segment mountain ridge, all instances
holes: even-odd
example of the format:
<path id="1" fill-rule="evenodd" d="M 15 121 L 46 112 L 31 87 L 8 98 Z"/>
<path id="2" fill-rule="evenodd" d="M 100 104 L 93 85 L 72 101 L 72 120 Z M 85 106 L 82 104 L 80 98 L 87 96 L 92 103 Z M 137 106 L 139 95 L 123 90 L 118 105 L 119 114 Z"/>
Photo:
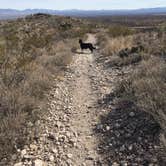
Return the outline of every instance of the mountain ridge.
<path id="1" fill-rule="evenodd" d="M 162 14 L 166 14 L 166 7 L 158 7 L 156 8 L 150 8 L 132 9 L 122 9 L 114 10 L 116 9 L 111 10 L 107 10 L 103 9 L 99 10 L 84 10 L 74 9 L 60 10 L 42 9 L 26 9 L 22 10 L 12 9 L 0 9 L 0 19 L 5 19 L 16 18 L 24 16 L 31 14 L 39 13 L 43 13 L 57 15 L 71 16 L 86 17 L 90 16 L 91 17 L 99 16 L 103 16 L 122 15 L 145 15 Z"/>

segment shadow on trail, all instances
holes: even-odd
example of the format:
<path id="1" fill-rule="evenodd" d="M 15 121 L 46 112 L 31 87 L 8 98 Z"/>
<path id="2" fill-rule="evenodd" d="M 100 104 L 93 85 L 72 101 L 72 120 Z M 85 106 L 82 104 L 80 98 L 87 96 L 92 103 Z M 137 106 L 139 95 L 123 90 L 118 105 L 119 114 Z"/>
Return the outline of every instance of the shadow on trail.
<path id="1" fill-rule="evenodd" d="M 165 165 L 166 161 L 163 157 L 164 152 L 159 142 L 160 127 L 159 126 L 150 115 L 142 111 L 138 110 L 134 104 L 130 102 L 125 101 L 117 103 L 113 102 L 115 97 L 112 93 L 105 96 L 105 97 L 98 101 L 98 105 L 99 109 L 105 109 L 108 113 L 100 117 L 100 124 L 97 125 L 95 129 L 96 134 L 99 139 L 99 143 L 98 150 L 99 148 L 99 153 L 102 157 L 104 162 L 101 164 L 105 164 L 111 166 L 115 164 L 124 165 L 140 165 L 147 166 L 151 164 L 156 165 Z"/>

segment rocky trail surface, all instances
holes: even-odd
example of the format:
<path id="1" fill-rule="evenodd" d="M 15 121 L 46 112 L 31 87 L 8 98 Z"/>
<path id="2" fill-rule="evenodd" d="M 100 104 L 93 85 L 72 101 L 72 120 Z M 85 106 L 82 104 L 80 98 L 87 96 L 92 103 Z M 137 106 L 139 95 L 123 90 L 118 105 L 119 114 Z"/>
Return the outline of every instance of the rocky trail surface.
<path id="1" fill-rule="evenodd" d="M 10 164 L 16 166 L 103 166 L 108 165 L 112 166 L 143 165 L 158 165 L 158 159 L 155 153 L 159 148 L 157 143 L 153 145 L 154 140 L 147 130 L 141 135 L 141 133 L 137 132 L 136 138 L 129 139 L 136 129 L 134 128 L 139 120 L 140 113 L 131 112 L 123 113 L 119 111 L 116 113 L 113 102 L 109 96 L 114 90 L 117 80 L 121 79 L 123 75 L 131 70 L 129 67 L 122 70 L 110 68 L 106 69 L 102 60 L 98 61 L 100 56 L 97 50 L 92 54 L 87 51 L 85 51 L 83 55 L 79 50 L 73 57 L 73 62 L 67 69 L 63 77 L 57 80 L 48 97 L 48 113 L 43 116 L 36 124 L 36 131 L 31 144 L 26 146 L 22 149 L 18 150 L 20 154 L 17 161 L 16 164 Z M 95 44 L 96 40 L 95 35 L 89 34 L 87 41 Z M 144 118 L 142 123 L 146 123 L 146 118 Z M 148 136 L 143 136 L 146 131 Z M 127 119 L 129 119 L 130 123 L 126 123 Z M 147 147 L 143 147 L 145 143 Z M 17 159 L 14 155 L 13 159 Z M 139 138 L 138 142 L 135 139 Z"/>

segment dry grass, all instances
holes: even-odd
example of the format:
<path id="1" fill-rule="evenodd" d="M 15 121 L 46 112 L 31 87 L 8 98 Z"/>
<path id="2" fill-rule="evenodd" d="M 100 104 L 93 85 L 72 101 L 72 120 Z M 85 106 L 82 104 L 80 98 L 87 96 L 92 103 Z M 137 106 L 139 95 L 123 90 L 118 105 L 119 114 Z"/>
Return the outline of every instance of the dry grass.
<path id="1" fill-rule="evenodd" d="M 127 65 L 139 62 L 142 58 L 142 52 L 140 51 L 136 52 L 138 51 L 132 53 L 127 53 L 127 55 L 122 58 L 119 54 L 121 53 L 119 52 L 126 50 L 124 49 L 128 49 L 128 52 L 135 46 L 135 37 L 133 36 L 122 36 L 114 38 L 109 37 L 102 33 L 101 35 L 101 32 L 98 36 L 99 43 L 102 48 L 101 53 L 106 57 L 108 65 L 111 66 L 118 66 L 118 67 Z"/>
<path id="2" fill-rule="evenodd" d="M 128 57 L 121 58 L 118 56 L 111 56 L 111 57 L 108 64 L 110 67 L 121 67 L 133 64 L 136 64 L 142 60 L 142 58 L 141 54 L 131 54 L 133 55 L 129 55 Z"/>
<path id="3" fill-rule="evenodd" d="M 165 73 L 166 71 L 166 63 L 161 58 L 152 56 L 152 57 L 147 60 L 143 60 L 139 66 L 136 70 L 132 72 L 131 76 L 128 79 L 121 82 L 118 87 L 117 94 L 120 98 L 122 100 L 129 101 L 133 103 L 142 110 L 143 110 L 151 114 L 160 125 L 164 132 L 165 135 L 166 133 L 166 114 L 165 110 L 166 106 L 166 94 L 164 93 L 166 90 L 166 83 L 165 85 L 166 79 Z"/>
<path id="4" fill-rule="evenodd" d="M 33 124 L 42 112 L 46 111 L 44 107 L 45 99 L 45 95 L 53 84 L 53 79 L 63 72 L 68 64 L 72 62 L 72 57 L 71 48 L 77 46 L 78 39 L 86 32 L 83 29 L 80 35 L 80 33 L 75 34 L 75 30 L 72 31 L 72 27 L 67 27 L 63 29 L 59 27 L 62 22 L 70 22 L 76 26 L 80 26 L 82 24 L 76 20 L 71 20 L 67 18 L 50 16 L 44 16 L 40 18 L 29 17 L 25 20 L 20 19 L 17 21 L 6 22 L 6 24 L 1 27 L 4 31 L 1 32 L 4 37 L 0 39 L 0 127 L 0 160 L 6 158 L 10 158 L 10 154 L 16 152 L 16 147 L 20 148 L 25 145 L 26 141 L 27 128 L 26 125 L 30 120 Z M 63 38 L 64 34 L 68 35 Z M 72 38 L 76 36 L 79 37 L 77 38 Z"/>
<path id="5" fill-rule="evenodd" d="M 122 37 L 132 35 L 136 32 L 135 31 L 126 26 L 116 25 L 112 25 L 114 26 L 110 26 L 108 30 L 108 32 L 109 36 L 115 38 L 120 36 L 124 36 Z"/>
<path id="6" fill-rule="evenodd" d="M 131 35 L 127 36 L 120 36 L 113 38 L 108 35 L 107 32 L 101 32 L 97 35 L 98 41 L 98 43 L 102 49 L 101 51 L 104 56 L 111 56 L 116 54 L 123 49 L 128 48 L 130 49 L 134 44 L 134 36 Z"/>
<path id="7" fill-rule="evenodd" d="M 165 55 L 166 51 L 165 42 L 166 44 L 165 35 L 165 29 L 162 28 L 162 34 L 161 32 L 161 28 L 159 32 L 150 32 L 137 34 L 130 36 L 120 37 L 116 37 L 112 38 L 103 34 L 99 36 L 99 40 L 102 40 L 102 42 L 99 42 L 103 48 L 102 52 L 105 56 L 106 61 L 108 65 L 112 67 L 116 66 L 121 67 L 135 63 L 138 65 L 133 66 L 134 70 L 130 74 L 129 76 L 124 78 L 124 80 L 117 85 L 117 90 L 114 95 L 119 98 L 119 100 L 125 101 L 129 101 L 129 103 L 133 103 L 136 107 L 147 112 L 153 116 L 154 118 L 160 125 L 164 132 L 161 138 L 166 147 L 166 93 L 164 93 L 166 90 L 166 59 Z M 136 45 L 141 45 L 145 48 L 143 51 L 139 51 L 136 53 L 131 53 L 126 56 L 122 58 L 118 56 L 121 50 L 127 48 L 129 49 Z"/>
<path id="8" fill-rule="evenodd" d="M 166 114 L 165 110 L 166 106 L 166 96 L 164 92 L 166 91 L 166 74 L 165 76 L 166 68 L 166 64 L 162 59 L 153 57 L 147 61 L 143 61 L 141 65 L 141 69 L 136 72 L 133 77 L 133 84 L 135 92 L 135 97 L 136 95 L 138 105 L 144 110 L 152 114 L 154 117 L 160 124 L 165 131 L 166 131 Z"/>
<path id="9" fill-rule="evenodd" d="M 125 37 L 109 38 L 105 43 L 105 47 L 103 49 L 103 54 L 109 56 L 117 54 L 117 53 L 123 49 L 128 48 L 130 49 L 133 45 L 133 36 L 127 36 L 129 37 Z"/>

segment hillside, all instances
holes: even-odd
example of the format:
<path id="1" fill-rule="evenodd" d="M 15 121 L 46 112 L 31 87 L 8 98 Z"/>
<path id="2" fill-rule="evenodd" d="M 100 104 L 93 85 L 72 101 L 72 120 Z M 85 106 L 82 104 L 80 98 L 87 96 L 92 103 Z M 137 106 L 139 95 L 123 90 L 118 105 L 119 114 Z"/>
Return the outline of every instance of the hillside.
<path id="1" fill-rule="evenodd" d="M 144 17 L 131 22 L 131 17 L 126 17 L 125 25 L 122 18 L 114 17 L 114 20 L 101 20 L 101 17 L 94 19 L 83 19 L 39 13 L 10 21 L 0 21 L 0 28 L 0 127 L 0 165 L 5 166 L 57 166 L 55 165 L 70 166 L 118 166 L 122 165 L 126 166 L 135 165 L 163 166 L 166 165 L 166 131 L 165 127 L 166 121 L 165 115 L 166 101 L 165 89 L 166 53 L 165 36 L 166 28 L 165 21 L 156 16 L 150 24 L 151 28 L 148 27 L 149 24 Z M 93 53 L 89 50 L 81 50 L 78 41 L 80 39 L 87 43 L 89 48 L 93 45 Z"/>

